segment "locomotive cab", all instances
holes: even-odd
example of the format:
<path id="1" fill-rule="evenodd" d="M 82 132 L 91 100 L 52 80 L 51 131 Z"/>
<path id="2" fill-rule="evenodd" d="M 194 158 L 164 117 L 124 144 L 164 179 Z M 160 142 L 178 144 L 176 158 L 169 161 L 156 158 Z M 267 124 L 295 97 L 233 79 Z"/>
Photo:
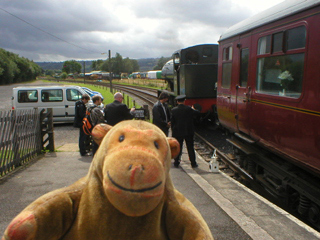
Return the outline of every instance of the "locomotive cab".
<path id="1" fill-rule="evenodd" d="M 173 53 L 173 92 L 172 96 L 182 95 L 186 95 L 186 105 L 192 105 L 202 113 L 202 118 L 211 120 L 216 119 L 216 113 L 215 109 L 216 101 L 216 90 L 218 62 L 218 44 L 203 44 L 181 49 Z M 170 103 L 174 106 L 174 98 L 170 99 Z"/>

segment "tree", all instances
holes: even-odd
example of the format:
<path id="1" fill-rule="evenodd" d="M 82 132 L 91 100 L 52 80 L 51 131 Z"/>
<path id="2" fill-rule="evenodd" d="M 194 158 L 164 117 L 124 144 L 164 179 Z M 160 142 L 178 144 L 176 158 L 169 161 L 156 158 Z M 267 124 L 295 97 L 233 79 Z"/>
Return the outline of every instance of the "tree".
<path id="1" fill-rule="evenodd" d="M 12 58 L 14 57 L 13 53 L 8 52 L 3 49 L 0 49 L 0 68 L 4 70 L 1 71 L 0 78 L 0 82 L 3 86 L 3 84 L 7 84 L 14 83 L 14 79 L 15 75 L 19 73 L 19 70 L 16 64 L 13 60 Z"/>
<path id="2" fill-rule="evenodd" d="M 131 61 L 129 58 L 125 58 L 124 60 L 123 58 L 123 65 L 122 63 L 123 69 L 122 73 L 123 72 L 128 73 L 132 73 L 134 71 L 132 59 Z"/>
<path id="3" fill-rule="evenodd" d="M 54 76 L 55 75 L 55 71 L 53 70 L 45 70 L 45 75 L 52 76 Z"/>
<path id="4" fill-rule="evenodd" d="M 157 64 L 153 69 L 154 70 L 161 70 L 165 63 L 171 59 L 171 58 L 166 57 L 166 58 L 162 56 L 158 61 Z"/>
<path id="5" fill-rule="evenodd" d="M 15 82 L 23 82 L 29 80 L 27 79 L 32 79 L 34 70 L 31 65 L 29 61 L 27 59 L 23 58 L 15 58 L 15 62 L 20 71 L 19 72 L 19 73 L 15 75 Z"/>
<path id="6" fill-rule="evenodd" d="M 118 75 L 119 75 L 124 72 L 127 73 L 131 73 L 135 71 L 139 71 L 139 67 L 140 68 L 137 60 L 133 60 L 128 58 L 123 59 L 121 55 L 118 53 L 116 53 L 116 56 L 110 59 L 105 60 L 101 65 L 101 70 L 109 72 L 110 71 Z M 110 70 L 109 71 L 109 66 L 112 69 Z"/>
<path id="7" fill-rule="evenodd" d="M 66 72 L 63 72 L 61 75 L 61 79 L 65 80 L 68 76 Z"/>
<path id="8" fill-rule="evenodd" d="M 105 60 L 101 66 L 101 70 L 108 72 L 109 72 L 109 59 L 108 59 L 106 60 Z"/>
<path id="9" fill-rule="evenodd" d="M 66 72 L 67 74 L 71 73 L 75 73 L 77 74 L 81 72 L 82 66 L 82 65 L 74 60 L 69 60 L 71 61 L 65 61 L 62 68 L 62 72 Z"/>
<path id="10" fill-rule="evenodd" d="M 39 65 L 38 65 L 26 58 L 20 57 L 16 54 L 12 53 L 0 48 L 0 84 L 7 84 L 19 82 L 29 81 L 34 79 L 41 74 L 42 70 Z"/>
<path id="11" fill-rule="evenodd" d="M 131 60 L 133 65 L 133 72 L 139 71 L 140 69 L 140 67 L 137 60 Z"/>
<path id="12" fill-rule="evenodd" d="M 116 55 L 114 59 L 112 69 L 115 74 L 119 74 L 124 70 L 122 66 L 123 66 L 123 61 L 122 56 L 118 53 L 116 53 Z"/>
<path id="13" fill-rule="evenodd" d="M 104 62 L 103 60 L 99 59 L 100 60 L 92 61 L 91 68 L 94 70 L 99 70 L 103 69 L 101 68 Z"/>

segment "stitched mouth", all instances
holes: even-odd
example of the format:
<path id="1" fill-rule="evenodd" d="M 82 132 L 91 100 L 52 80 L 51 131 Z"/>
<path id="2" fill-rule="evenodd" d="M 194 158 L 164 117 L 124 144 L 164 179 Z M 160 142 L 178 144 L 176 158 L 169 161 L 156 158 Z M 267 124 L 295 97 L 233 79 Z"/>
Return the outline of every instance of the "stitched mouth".
<path id="1" fill-rule="evenodd" d="M 148 191 L 150 191 L 156 188 L 162 184 L 162 181 L 161 181 L 155 185 L 151 187 L 147 188 L 138 189 L 134 189 L 126 188 L 120 185 L 113 180 L 109 173 L 109 170 L 107 173 L 109 179 L 112 183 L 114 185 L 118 188 L 125 191 L 136 193 L 140 193 Z"/>

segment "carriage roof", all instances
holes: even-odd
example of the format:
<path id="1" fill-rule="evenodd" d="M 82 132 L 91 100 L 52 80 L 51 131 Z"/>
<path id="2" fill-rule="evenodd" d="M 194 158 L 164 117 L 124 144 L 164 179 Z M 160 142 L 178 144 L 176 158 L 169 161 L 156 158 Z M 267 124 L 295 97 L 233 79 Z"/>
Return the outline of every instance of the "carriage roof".
<path id="1" fill-rule="evenodd" d="M 291 15 L 313 7 L 320 4 L 320 0 L 287 0 L 268 9 L 260 13 L 242 21 L 234 25 L 221 35 L 219 42 L 239 34 L 241 34 L 256 28 L 264 25 L 278 20 Z"/>

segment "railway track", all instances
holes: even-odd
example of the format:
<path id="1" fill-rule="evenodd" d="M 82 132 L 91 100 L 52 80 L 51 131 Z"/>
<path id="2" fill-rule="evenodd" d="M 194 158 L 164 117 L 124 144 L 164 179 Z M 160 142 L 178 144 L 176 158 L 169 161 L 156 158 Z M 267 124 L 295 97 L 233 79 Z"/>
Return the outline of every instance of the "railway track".
<path id="1" fill-rule="evenodd" d="M 157 89 L 155 89 L 139 86 L 132 86 L 120 84 L 114 84 L 113 82 L 112 86 L 113 88 L 125 93 L 131 96 L 136 97 L 140 99 L 146 103 L 149 107 L 150 108 L 152 108 L 153 104 L 157 101 Z M 110 83 L 102 82 L 96 82 L 92 83 L 89 84 L 91 84 L 103 86 L 108 87 L 110 87 Z M 63 80 L 67 82 L 78 83 L 84 83 L 81 81 L 77 81 Z"/>
<path id="2" fill-rule="evenodd" d="M 153 104 L 157 101 L 157 91 L 153 89 L 144 88 L 140 87 L 135 87 L 120 85 L 113 85 L 114 88 L 121 91 L 133 96 L 139 98 L 146 103 L 147 103 L 148 106 L 152 108 Z"/>
<path id="3" fill-rule="evenodd" d="M 199 140 L 204 144 L 205 144 L 207 148 L 208 148 L 212 151 L 212 155 L 215 154 L 215 157 L 217 161 L 221 161 L 224 165 L 224 167 L 222 168 L 228 167 L 238 176 L 247 181 L 253 183 L 253 178 L 246 172 L 237 164 L 234 162 L 234 158 L 231 157 L 227 154 L 221 151 L 211 143 L 208 141 L 198 133 L 196 133 L 196 139 L 197 137 L 199 142 Z M 208 160 L 207 160 L 208 162 L 210 161 Z"/>

